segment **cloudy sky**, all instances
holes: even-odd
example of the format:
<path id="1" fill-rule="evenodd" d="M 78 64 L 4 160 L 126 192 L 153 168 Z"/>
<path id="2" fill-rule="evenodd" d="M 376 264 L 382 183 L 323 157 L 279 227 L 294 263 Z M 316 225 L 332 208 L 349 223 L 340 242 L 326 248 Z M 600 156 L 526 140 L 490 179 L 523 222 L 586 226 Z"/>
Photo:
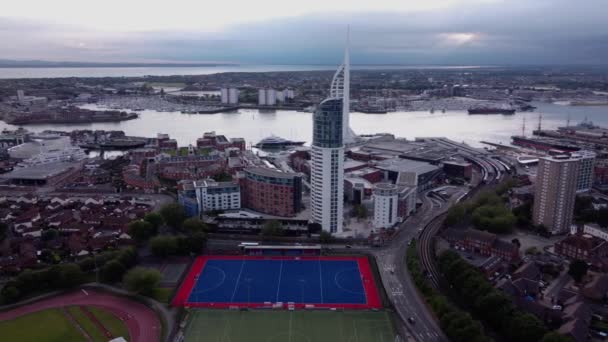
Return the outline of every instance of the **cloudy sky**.
<path id="1" fill-rule="evenodd" d="M 547 64 L 608 64 L 608 0 L 190 0 L 114 0 L 94 1 L 72 0 L 18 0 L 4 3 L 0 11 L 0 59 L 114 62 L 231 62 L 247 64 L 335 64 L 342 54 L 347 24 L 351 27 L 351 55 L 354 64 L 441 64 L 464 65 Z"/>

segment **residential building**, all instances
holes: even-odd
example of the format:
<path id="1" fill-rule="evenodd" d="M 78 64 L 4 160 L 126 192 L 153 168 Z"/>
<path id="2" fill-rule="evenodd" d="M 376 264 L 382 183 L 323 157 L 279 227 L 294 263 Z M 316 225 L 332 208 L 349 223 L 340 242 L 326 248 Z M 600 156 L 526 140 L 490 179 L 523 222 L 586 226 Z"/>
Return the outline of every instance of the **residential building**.
<path id="1" fill-rule="evenodd" d="M 224 104 L 238 104 L 239 102 L 239 90 L 235 88 L 222 88 L 221 91 L 221 103 Z"/>
<path id="2" fill-rule="evenodd" d="M 199 211 L 203 213 L 211 211 L 236 210 L 241 209 L 241 197 L 240 188 L 238 184 L 234 182 L 217 182 L 211 179 L 200 181 L 195 181 L 194 186 L 198 203 Z"/>
<path id="3" fill-rule="evenodd" d="M 454 247 L 461 248 L 470 252 L 486 256 L 498 256 L 509 262 L 520 260 L 519 249 L 517 245 L 510 242 L 499 239 L 496 234 L 472 229 L 461 230 L 452 228 L 447 230 L 443 233 L 443 237 Z"/>
<path id="4" fill-rule="evenodd" d="M 374 186 L 373 194 L 374 210 L 373 224 L 376 229 L 383 229 L 392 227 L 398 223 L 398 186 L 390 183 L 379 183 Z"/>
<path id="5" fill-rule="evenodd" d="M 572 153 L 572 157 L 580 160 L 579 174 L 578 174 L 576 190 L 579 193 L 590 191 L 593 186 L 594 180 L 594 168 L 596 153 L 591 151 L 582 150 Z"/>
<path id="6" fill-rule="evenodd" d="M 557 242 L 554 246 L 555 253 L 574 260 L 576 259 L 585 261 L 593 266 L 593 267 L 604 271 L 608 269 L 608 242 L 605 241 L 598 237 L 586 234 L 576 233 L 578 234 L 571 235 Z"/>
<path id="7" fill-rule="evenodd" d="M 569 155 L 559 155 L 539 158 L 539 162 L 535 190 L 535 196 L 533 208 L 533 222 L 537 225 L 543 225 L 553 234 L 560 234 L 569 232 L 572 221 L 578 178 L 580 167 L 580 159 L 574 158 Z"/>
<path id="8" fill-rule="evenodd" d="M 605 241 L 608 241 L 608 229 L 603 228 L 597 224 L 591 223 L 587 223 L 582 226 L 582 233 L 597 237 Z"/>
<path id="9" fill-rule="evenodd" d="M 277 99 L 277 92 L 275 89 L 269 88 L 267 89 L 259 89 L 258 92 L 258 105 L 263 106 L 272 106 L 276 105 Z"/>
<path id="10" fill-rule="evenodd" d="M 264 167 L 250 167 L 244 169 L 241 175 L 240 182 L 241 187 L 242 207 L 266 214 L 275 216 L 290 217 L 296 216 L 301 209 L 302 205 L 302 180 L 300 174 L 282 172 Z"/>

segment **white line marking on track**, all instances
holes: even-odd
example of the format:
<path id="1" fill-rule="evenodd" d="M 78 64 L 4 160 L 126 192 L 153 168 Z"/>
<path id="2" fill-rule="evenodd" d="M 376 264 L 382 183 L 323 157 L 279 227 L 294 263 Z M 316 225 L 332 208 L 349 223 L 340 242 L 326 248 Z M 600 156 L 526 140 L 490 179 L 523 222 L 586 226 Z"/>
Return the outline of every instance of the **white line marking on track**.
<path id="1" fill-rule="evenodd" d="M 83 288 L 82 291 L 85 295 L 89 296 L 88 295 L 87 290 L 86 292 Z"/>

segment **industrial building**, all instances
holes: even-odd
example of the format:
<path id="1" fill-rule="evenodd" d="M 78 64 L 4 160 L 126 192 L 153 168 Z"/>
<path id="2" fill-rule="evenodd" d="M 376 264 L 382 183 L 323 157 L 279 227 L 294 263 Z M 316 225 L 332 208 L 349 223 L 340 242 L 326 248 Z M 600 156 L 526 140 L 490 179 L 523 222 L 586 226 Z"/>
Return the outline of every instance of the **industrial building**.
<path id="1" fill-rule="evenodd" d="M 398 158 L 393 158 L 378 162 L 374 167 L 380 170 L 384 173 L 383 180 L 393 183 L 398 183 L 398 179 L 403 178 L 408 176 L 412 177 L 412 181 L 407 185 L 410 185 L 418 187 L 418 191 L 422 191 L 432 187 L 434 182 L 442 173 L 442 169 L 438 166 L 423 162 L 413 160 Z"/>
<path id="2" fill-rule="evenodd" d="M 539 158 L 539 162 L 538 166 L 533 209 L 533 223 L 537 225 L 542 225 L 548 229 L 552 234 L 560 234 L 569 232 L 573 217 L 574 205 L 581 160 L 567 155 L 558 155 L 556 156 Z"/>

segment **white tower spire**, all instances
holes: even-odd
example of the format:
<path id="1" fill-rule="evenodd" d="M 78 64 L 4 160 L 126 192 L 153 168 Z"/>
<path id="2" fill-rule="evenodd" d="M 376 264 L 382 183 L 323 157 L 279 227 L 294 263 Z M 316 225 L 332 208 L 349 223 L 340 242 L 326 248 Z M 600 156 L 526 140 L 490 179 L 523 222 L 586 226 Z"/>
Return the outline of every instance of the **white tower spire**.
<path id="1" fill-rule="evenodd" d="M 350 116 L 350 57 L 349 53 L 350 43 L 350 28 L 348 25 L 347 29 L 346 44 L 345 48 L 343 64 L 339 66 L 333 78 L 330 89 L 330 97 L 335 98 L 343 98 L 343 135 L 344 143 L 347 144 L 354 142 L 355 135 L 350 126 L 349 118 Z"/>

